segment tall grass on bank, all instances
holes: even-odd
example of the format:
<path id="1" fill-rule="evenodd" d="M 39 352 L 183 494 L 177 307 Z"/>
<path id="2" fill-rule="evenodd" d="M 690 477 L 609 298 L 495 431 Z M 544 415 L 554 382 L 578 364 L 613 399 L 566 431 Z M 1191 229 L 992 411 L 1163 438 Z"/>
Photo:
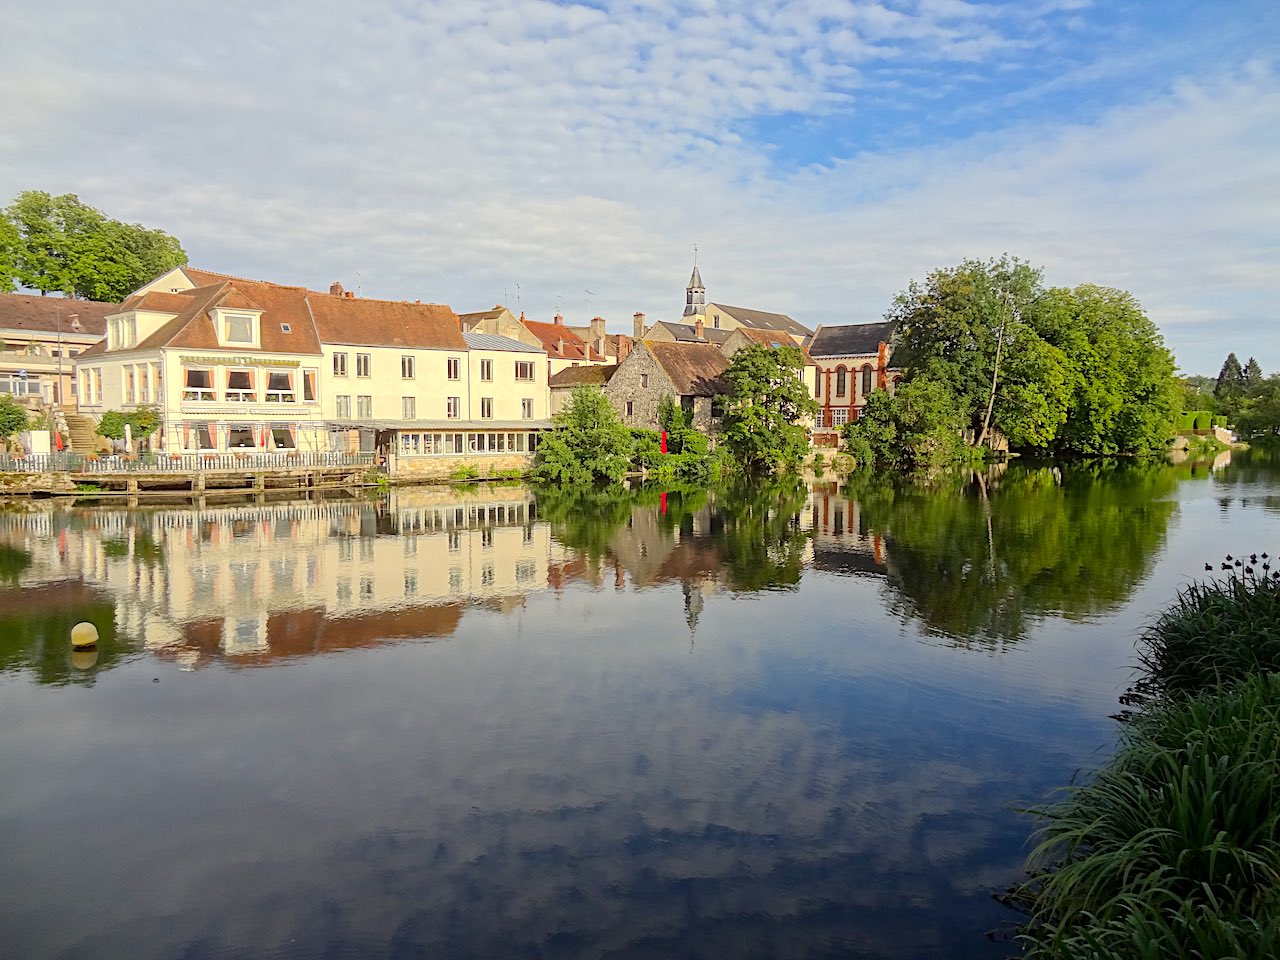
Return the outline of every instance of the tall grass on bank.
<path id="1" fill-rule="evenodd" d="M 1192 584 L 1180 591 L 1174 603 L 1141 635 L 1136 646 L 1144 675 L 1131 691 L 1131 699 L 1139 703 L 1162 697 L 1192 695 L 1231 684 L 1258 674 L 1280 671 L 1280 571 L 1272 572 L 1266 554 L 1233 561 L 1230 556 L 1222 566 L 1230 572 L 1222 579 Z"/>
<path id="2" fill-rule="evenodd" d="M 1036 811 L 1046 820 L 1028 863 L 1034 875 L 1017 896 L 1032 914 L 1021 937 L 1031 958 L 1275 957 L 1280 949 L 1280 674 L 1271 673 L 1201 697 L 1162 701 L 1137 716 L 1124 732 L 1116 758 L 1087 785 L 1069 788 L 1060 800 Z"/>

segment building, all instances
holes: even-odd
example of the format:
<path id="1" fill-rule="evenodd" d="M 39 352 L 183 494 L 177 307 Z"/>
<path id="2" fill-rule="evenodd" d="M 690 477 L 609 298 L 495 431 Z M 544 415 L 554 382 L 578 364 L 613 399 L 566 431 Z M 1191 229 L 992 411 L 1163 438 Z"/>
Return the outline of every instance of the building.
<path id="1" fill-rule="evenodd" d="M 618 368 L 618 364 L 603 365 L 594 364 L 590 365 L 565 368 L 549 379 L 550 401 L 550 412 L 553 417 L 565 407 L 574 390 L 582 386 L 594 386 L 602 389 L 607 385 Z"/>
<path id="2" fill-rule="evenodd" d="M 50 405 L 75 406 L 78 385 L 73 373 L 73 359 L 103 338 L 106 330 L 106 316 L 115 310 L 115 305 L 91 301 L 17 294 L 0 294 L 0 392 Z"/>
<path id="3" fill-rule="evenodd" d="M 379 451 L 394 469 L 427 475 L 447 475 L 461 463 L 480 461 L 486 471 L 527 465 L 536 444 L 535 434 L 549 425 L 546 374 L 539 348 L 504 336 L 466 333 L 449 306 L 358 298 L 335 283 L 327 293 L 179 267 L 146 285 L 107 316 L 107 339 L 77 358 L 82 410 L 99 416 L 107 410 L 156 405 L 163 423 L 153 446 L 169 453 Z"/>
<path id="4" fill-rule="evenodd" d="M 731 331 L 743 327 L 788 333 L 798 343 L 814 331 L 784 314 L 728 305 L 705 301 L 705 289 L 698 268 L 695 264 L 686 292 L 686 302 L 681 323 L 685 326 L 696 326 L 698 321 L 702 320 L 708 340 L 713 330 Z"/>
<path id="5" fill-rule="evenodd" d="M 801 379 L 811 396 L 817 397 L 820 386 L 819 367 L 806 349 L 798 345 L 789 334 L 779 331 L 746 327 L 740 327 L 727 333 L 719 348 L 729 361 L 740 350 L 749 346 L 763 346 L 775 349 L 782 347 L 798 347 L 801 351 L 805 364 Z"/>
<path id="6" fill-rule="evenodd" d="M 619 365 L 602 390 L 628 426 L 658 430 L 658 412 L 663 397 L 672 397 L 691 417 L 691 426 L 703 432 L 709 431 L 723 414 L 722 402 L 729 389 L 723 375 L 729 363 L 718 347 L 708 343 L 675 343 L 639 340 Z"/>
<path id="7" fill-rule="evenodd" d="M 605 320 L 597 316 L 586 326 L 565 325 L 563 316 L 557 313 L 552 324 L 529 320 L 522 313 L 518 318 L 505 307 L 497 304 L 492 310 L 459 315 L 465 331 L 504 335 L 524 343 L 540 347 L 547 353 L 549 374 L 554 374 L 565 368 L 590 363 L 607 363 L 617 355 L 619 336 L 606 334 Z"/>
<path id="8" fill-rule="evenodd" d="M 806 344 L 807 351 L 819 368 L 819 390 L 814 394 L 821 407 L 817 427 L 834 429 L 856 418 L 867 398 L 874 390 L 891 388 L 901 373 L 891 368 L 891 347 L 895 324 L 890 321 L 876 323 L 833 326 L 820 326 Z"/>
<path id="9" fill-rule="evenodd" d="M 607 356 L 585 340 L 564 323 L 564 317 L 557 312 L 552 323 L 533 321 L 522 317 L 520 322 L 539 342 L 547 357 L 547 373 L 551 376 L 569 367 L 591 364 L 608 364 L 609 360 Z M 603 324 L 600 320 L 600 335 L 602 343 L 604 337 Z"/>

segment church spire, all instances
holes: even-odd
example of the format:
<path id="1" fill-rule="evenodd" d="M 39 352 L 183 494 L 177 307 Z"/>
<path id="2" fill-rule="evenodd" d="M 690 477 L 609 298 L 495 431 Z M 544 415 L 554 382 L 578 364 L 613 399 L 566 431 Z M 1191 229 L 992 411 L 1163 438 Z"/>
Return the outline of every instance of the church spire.
<path id="1" fill-rule="evenodd" d="M 697 263 L 696 244 L 693 271 L 688 285 L 686 289 L 686 303 L 683 316 L 687 317 L 705 314 L 705 288 L 702 281 Z"/>

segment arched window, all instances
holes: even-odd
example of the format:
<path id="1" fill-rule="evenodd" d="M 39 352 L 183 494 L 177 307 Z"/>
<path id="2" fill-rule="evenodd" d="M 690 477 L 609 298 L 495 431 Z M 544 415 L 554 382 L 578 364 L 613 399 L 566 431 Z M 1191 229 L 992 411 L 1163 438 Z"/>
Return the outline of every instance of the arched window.
<path id="1" fill-rule="evenodd" d="M 847 369 L 842 365 L 837 367 L 836 372 L 836 385 L 835 394 L 838 398 L 846 396 L 847 390 Z"/>
<path id="2" fill-rule="evenodd" d="M 872 392 L 873 386 L 873 368 L 869 365 L 862 367 L 861 376 L 862 382 L 861 387 L 861 391 L 864 398 Z"/>

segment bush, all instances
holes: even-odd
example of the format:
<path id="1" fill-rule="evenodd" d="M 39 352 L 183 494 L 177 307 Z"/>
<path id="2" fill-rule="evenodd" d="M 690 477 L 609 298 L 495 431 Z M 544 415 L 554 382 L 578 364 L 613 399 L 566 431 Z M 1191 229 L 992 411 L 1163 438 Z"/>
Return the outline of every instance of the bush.
<path id="1" fill-rule="evenodd" d="M 1046 869 L 1019 892 L 1032 911 L 1032 921 L 1022 936 L 1030 957 L 1265 957 L 1280 939 L 1280 902 L 1275 895 L 1280 859 L 1280 674 L 1258 675 L 1237 687 L 1196 698 L 1165 702 L 1139 717 L 1124 734 L 1116 758 L 1088 785 L 1072 789 L 1062 801 L 1036 811 L 1048 821 L 1029 863 Z"/>
<path id="2" fill-rule="evenodd" d="M 1194 420 L 1194 425 L 1193 429 L 1198 430 L 1207 430 L 1211 428 L 1212 424 L 1212 414 L 1203 411 L 1196 414 Z"/>
<path id="3" fill-rule="evenodd" d="M 450 475 L 450 479 L 456 481 L 468 481 L 480 478 L 480 471 L 474 464 L 464 463 L 454 467 Z"/>
<path id="4" fill-rule="evenodd" d="M 1187 696 L 1239 681 L 1256 674 L 1280 671 L 1280 571 L 1271 572 L 1269 556 L 1256 554 L 1244 559 L 1229 558 L 1221 565 L 1229 571 L 1225 579 L 1192 584 L 1180 591 L 1175 601 L 1138 639 L 1138 656 L 1146 674 L 1131 694 L 1139 702 L 1157 696 Z"/>

